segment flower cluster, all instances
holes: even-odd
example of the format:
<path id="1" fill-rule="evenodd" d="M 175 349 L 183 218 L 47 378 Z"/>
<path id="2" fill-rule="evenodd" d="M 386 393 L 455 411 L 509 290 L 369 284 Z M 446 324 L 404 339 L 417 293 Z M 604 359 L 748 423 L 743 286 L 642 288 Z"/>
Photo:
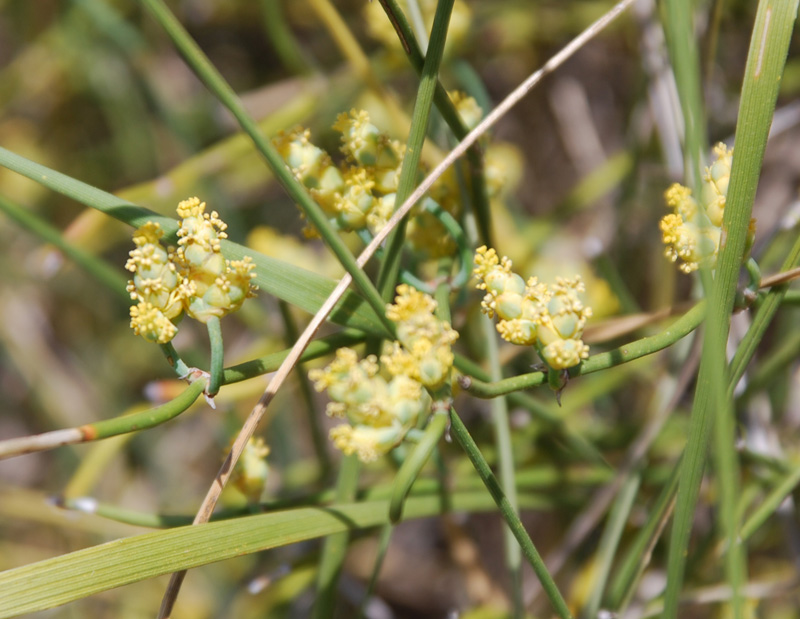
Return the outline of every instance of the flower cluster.
<path id="1" fill-rule="evenodd" d="M 374 233 L 381 228 L 392 214 L 404 149 L 403 145 L 383 134 L 371 123 L 367 112 L 353 109 L 348 114 L 340 114 L 333 128 L 341 133 L 342 149 L 346 159 L 341 167 L 336 166 L 328 153 L 312 143 L 308 129 L 297 128 L 276 138 L 275 143 L 277 149 L 297 179 L 305 185 L 337 228 L 346 231 L 368 229 Z"/>
<path id="2" fill-rule="evenodd" d="M 133 238 L 136 248 L 131 252 L 125 268 L 134 274 L 127 288 L 133 300 L 139 302 L 130 308 L 131 328 L 147 340 L 163 344 L 169 342 L 177 332 L 176 322 L 184 312 L 193 318 L 205 323 L 212 317 L 221 317 L 239 308 L 246 298 L 254 295 L 255 289 L 251 282 L 255 267 L 249 257 L 236 261 L 227 260 L 221 253 L 220 240 L 226 238 L 226 224 L 220 220 L 217 212 L 205 213 L 206 204 L 195 197 L 182 201 L 176 211 L 181 218 L 177 249 L 162 247 L 160 240 L 164 233 L 158 223 L 148 222 L 135 232 Z"/>
<path id="3" fill-rule="evenodd" d="M 690 189 L 677 183 L 673 184 L 665 193 L 666 204 L 674 212 L 665 216 L 660 223 L 663 241 L 666 246 L 665 255 L 673 262 L 681 261 L 679 268 L 686 273 L 691 273 L 701 267 L 713 268 L 716 263 L 720 245 L 722 224 L 733 155 L 733 150 L 720 143 L 713 149 L 717 159 L 705 169 L 699 202 L 693 197 Z M 755 220 L 751 220 L 748 235 L 748 251 L 755 233 Z"/>
<path id="4" fill-rule="evenodd" d="M 512 263 L 507 257 L 499 258 L 495 250 L 482 246 L 476 252 L 474 273 L 480 281 L 476 287 L 487 292 L 481 304 L 483 311 L 491 317 L 498 315 L 497 330 L 506 341 L 521 345 L 535 345 L 542 359 L 553 369 L 566 369 L 576 365 L 588 356 L 588 347 L 581 339 L 586 322 L 591 315 L 591 309 L 583 305 L 577 294 L 584 292 L 584 285 L 579 275 L 571 279 L 557 278 L 555 285 L 549 286 L 532 277 L 526 282 L 517 274 L 512 271 Z"/>
<path id="5" fill-rule="evenodd" d="M 348 113 L 340 114 L 333 127 L 341 136 L 341 149 L 345 159 L 337 166 L 330 155 L 311 141 L 309 130 L 299 127 L 279 135 L 274 141 L 276 148 L 296 178 L 303 183 L 337 229 L 345 231 L 368 230 L 373 235 L 384 226 L 394 211 L 400 173 L 405 150 L 405 146 L 379 130 L 371 121 L 367 111 L 353 109 Z M 450 255 L 453 249 L 453 242 L 436 219 L 424 210 L 417 209 L 412 214 L 407 233 L 410 244 L 432 256 Z M 453 215 L 458 216 L 461 208 L 458 181 L 455 173 L 451 168 L 430 190 L 429 197 Z M 478 122 L 482 113 L 475 100 L 460 93 L 453 93 L 452 97 L 458 111 L 470 126 Z M 306 227 L 306 234 L 313 237 L 314 231 Z"/>
<path id="6" fill-rule="evenodd" d="M 459 335 L 447 323 L 440 321 L 433 314 L 437 304 L 430 297 L 406 285 L 397 288 L 396 304 L 387 306 L 387 316 L 398 324 L 398 342 L 393 342 L 379 360 L 373 355 L 359 361 L 356 352 L 348 348 L 339 349 L 333 362 L 325 368 L 312 370 L 309 375 L 318 391 L 327 390 L 332 401 L 326 406 L 329 416 L 347 418 L 349 422 L 333 428 L 329 436 L 336 447 L 348 455 L 355 454 L 364 462 L 373 461 L 399 444 L 430 408 L 431 398 L 426 389 L 439 389 L 449 380 L 453 357 L 450 347 Z"/>
<path id="7" fill-rule="evenodd" d="M 250 437 L 235 467 L 230 480 L 235 487 L 252 502 L 258 502 L 264 490 L 269 472 L 269 466 L 265 458 L 270 454 L 270 449 L 261 437 L 255 438 Z"/>

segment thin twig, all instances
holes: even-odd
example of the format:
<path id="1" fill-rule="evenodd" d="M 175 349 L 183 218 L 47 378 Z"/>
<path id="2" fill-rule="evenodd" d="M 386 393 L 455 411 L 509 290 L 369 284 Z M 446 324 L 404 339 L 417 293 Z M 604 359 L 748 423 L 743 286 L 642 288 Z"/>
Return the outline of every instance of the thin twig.
<path id="1" fill-rule="evenodd" d="M 606 14 L 591 25 L 514 90 L 449 153 L 422 182 L 401 206 L 358 257 L 357 263 L 362 269 L 389 234 L 446 170 L 473 144 L 529 92 L 544 77 L 555 70 L 592 38 L 608 25 L 635 0 L 622 0 Z M 271 401 L 299 359 L 303 351 L 351 283 L 352 277 L 346 274 L 303 332 L 290 353 L 273 376 L 265 391 L 247 419 L 200 507 L 193 524 L 200 524 L 208 521 L 231 474 L 248 441 L 254 433 Z M 158 619 L 169 618 L 186 571 L 173 574 L 164 596 Z"/>

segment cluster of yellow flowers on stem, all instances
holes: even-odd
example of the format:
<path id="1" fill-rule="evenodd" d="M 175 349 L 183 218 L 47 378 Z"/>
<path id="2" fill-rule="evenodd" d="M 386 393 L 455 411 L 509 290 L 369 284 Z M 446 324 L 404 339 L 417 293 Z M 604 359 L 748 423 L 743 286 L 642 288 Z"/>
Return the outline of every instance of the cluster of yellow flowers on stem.
<path id="1" fill-rule="evenodd" d="M 178 205 L 177 214 L 181 217 L 177 249 L 163 247 L 160 242 L 164 232 L 158 223 L 148 222 L 135 231 L 133 239 L 137 249 L 132 250 L 125 268 L 134 274 L 127 288 L 133 300 L 139 302 L 130 309 L 132 329 L 147 340 L 163 344 L 169 342 L 177 332 L 176 323 L 184 312 L 191 317 L 204 323 L 212 317 L 221 317 L 239 308 L 247 297 L 254 296 L 256 288 L 251 284 L 255 267 L 250 257 L 235 261 L 227 260 L 221 253 L 220 240 L 226 238 L 226 225 L 215 212 L 205 213 L 206 204 L 195 197 L 183 201 Z"/>
<path id="2" fill-rule="evenodd" d="M 261 437 L 254 438 L 250 437 L 235 467 L 230 481 L 250 502 L 258 502 L 265 488 L 269 472 L 269 466 L 266 459 L 270 452 L 269 448 Z"/>
<path id="3" fill-rule="evenodd" d="M 337 229 L 348 231 L 368 230 L 373 235 L 384 226 L 393 213 L 405 146 L 379 130 L 371 121 L 367 111 L 354 109 L 339 115 L 332 128 L 341 134 L 341 150 L 345 158 L 338 166 L 329 154 L 312 142 L 309 130 L 299 127 L 279 135 L 273 140 L 276 148 L 296 178 L 303 183 Z M 413 246 L 433 256 L 447 255 L 454 250 L 449 236 L 431 214 L 416 209 L 408 229 L 408 239 Z M 442 177 L 430 190 L 429 196 L 452 215 L 457 216 L 460 210 L 459 189 L 455 172 L 450 172 Z M 451 95 L 465 122 L 478 123 L 482 113 L 475 100 L 459 93 Z M 305 232 L 309 237 L 315 234 L 314 229 L 306 228 Z"/>
<path id="4" fill-rule="evenodd" d="M 379 359 L 371 355 L 359 361 L 356 352 L 348 348 L 338 349 L 334 361 L 326 368 L 312 370 L 309 374 L 318 392 L 326 389 L 331 400 L 327 407 L 328 416 L 346 418 L 349 422 L 331 429 L 330 437 L 336 447 L 348 455 L 356 454 L 361 461 L 370 462 L 385 454 L 401 442 L 410 429 L 414 428 L 430 409 L 431 399 L 428 390 L 437 391 L 449 381 L 453 360 L 451 346 L 459 336 L 447 323 L 435 318 L 436 301 L 406 284 L 397 288 L 395 303 L 387 306 L 387 316 L 397 323 L 397 341 L 391 343 Z"/>
<path id="5" fill-rule="evenodd" d="M 660 225 L 663 241 L 666 246 L 665 255 L 673 262 L 681 261 L 679 268 L 686 273 L 691 273 L 701 267 L 713 268 L 716 263 L 720 245 L 722 224 L 733 156 L 733 150 L 720 143 L 713 149 L 717 159 L 705 169 L 699 202 L 693 197 L 690 189 L 678 183 L 673 184 L 665 193 L 666 205 L 674 211 L 662 218 Z M 755 220 L 751 219 L 748 235 L 748 250 L 752 244 L 755 232 Z"/>
<path id="6" fill-rule="evenodd" d="M 535 345 L 541 358 L 551 369 L 562 370 L 575 366 L 588 356 L 589 347 L 581 340 L 586 321 L 591 315 L 591 308 L 584 306 L 578 295 L 586 290 L 579 275 L 570 279 L 558 278 L 556 284 L 548 286 L 532 276 L 527 282 L 519 275 L 512 271 L 512 263 L 507 257 L 499 258 L 495 250 L 482 246 L 476 252 L 474 273 L 479 280 L 477 287 L 486 292 L 481 308 L 489 317 L 498 316 L 497 330 L 505 340 L 518 345 Z"/>

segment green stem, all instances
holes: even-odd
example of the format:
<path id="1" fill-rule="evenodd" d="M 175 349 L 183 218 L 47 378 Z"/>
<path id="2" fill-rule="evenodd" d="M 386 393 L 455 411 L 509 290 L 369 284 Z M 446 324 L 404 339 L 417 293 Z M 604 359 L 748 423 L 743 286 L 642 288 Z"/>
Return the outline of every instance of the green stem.
<path id="1" fill-rule="evenodd" d="M 747 332 L 737 348 L 730 365 L 731 380 L 730 389 L 726 395 L 727 399 L 732 399 L 733 391 L 744 373 L 749 362 L 752 358 L 769 324 L 782 303 L 788 290 L 788 284 L 774 286 L 767 292 L 766 297 L 757 311 Z M 798 236 L 783 264 L 781 271 L 787 271 L 800 264 L 800 236 Z"/>
<path id="2" fill-rule="evenodd" d="M 173 369 L 178 377 L 182 379 L 188 376 L 191 370 L 182 359 L 177 351 L 171 342 L 159 345 L 161 350 L 169 364 Z"/>
<path id="3" fill-rule="evenodd" d="M 190 67 L 207 87 L 231 113 L 262 155 L 270 168 L 289 195 L 297 204 L 345 269 L 352 277 L 354 282 L 390 333 L 394 333 L 394 324 L 385 317 L 385 304 L 377 290 L 365 273 L 358 265 L 354 257 L 329 221 L 319 205 L 315 202 L 304 186 L 296 179 L 272 144 L 262 135 L 258 126 L 247 112 L 239 98 L 162 0 L 141 0 L 156 20 L 165 30 Z"/>
<path id="4" fill-rule="evenodd" d="M 449 20 L 455 0 L 439 0 L 434 18 L 430 42 L 424 62 L 416 100 L 412 114 L 411 128 L 401 169 L 395 203 L 398 207 L 403 204 L 410 195 L 416 185 L 420 159 L 427 130 L 429 117 L 445 43 Z M 385 258 L 381 266 L 378 277 L 378 288 L 386 302 L 391 301 L 398 276 L 405 237 L 406 218 L 399 223 L 386 240 Z"/>
<path id="5" fill-rule="evenodd" d="M 518 542 L 524 555 L 529 561 L 543 588 L 559 617 L 567 619 L 572 617 L 566 603 L 529 536 L 480 451 L 477 445 L 455 410 L 451 406 L 451 427 L 453 435 L 462 447 L 490 493 L 500 511 L 501 515 L 508 525 Z"/>
<path id="6" fill-rule="evenodd" d="M 317 598 L 314 605 L 313 614 L 313 619 L 325 619 L 333 616 L 335 605 L 337 584 L 347 550 L 349 539 L 348 530 L 328 536 L 324 541 L 317 578 Z M 337 503 L 345 503 L 352 502 L 356 495 L 360 466 L 358 458 L 353 454 L 342 459 L 336 485 L 335 499 Z"/>
<path id="7" fill-rule="evenodd" d="M 263 17 L 262 22 L 273 48 L 286 68 L 293 74 L 306 75 L 312 73 L 312 68 L 303 49 L 298 43 L 292 33 L 281 6 L 281 0 L 261 0 L 260 4 Z"/>
<path id="8" fill-rule="evenodd" d="M 493 246 L 490 236 L 491 218 L 489 200 L 486 188 L 483 159 L 480 146 L 476 144 L 467 149 L 467 157 L 469 162 L 473 205 L 482 242 L 488 246 Z M 399 6 L 395 0 L 379 0 L 394 28 L 405 52 L 416 72 L 421 75 L 423 71 L 425 58 L 412 29 Z M 461 140 L 470 132 L 467 128 L 442 84 L 437 79 L 434 95 L 434 103 L 457 139 Z"/>
<path id="9" fill-rule="evenodd" d="M 506 397 L 492 398 L 490 405 L 496 450 L 498 455 L 499 473 L 501 486 L 511 508 L 517 514 L 518 505 L 516 492 L 514 462 L 508 411 L 508 405 Z M 525 614 L 522 596 L 522 563 L 520 547 L 515 541 L 513 532 L 508 528 L 504 528 L 505 561 L 511 580 L 513 603 L 513 617 L 521 617 Z M 481 319 L 487 351 L 490 376 L 495 381 L 501 380 L 502 376 L 497 339 L 497 333 L 492 320 L 484 315 Z"/>
<path id="10" fill-rule="evenodd" d="M 211 357 L 210 362 L 210 375 L 209 384 L 207 392 L 208 397 L 213 398 L 218 393 L 223 380 L 223 355 L 224 357 L 223 342 L 219 317 L 212 316 L 206 324 L 209 336 Z"/>
<path id="11" fill-rule="evenodd" d="M 428 459 L 442 437 L 447 427 L 449 417 L 445 403 L 438 402 L 434 405 L 437 409 L 430 420 L 421 439 L 415 446 L 403 463 L 395 478 L 389 509 L 389 518 L 392 523 L 398 522 L 402 517 L 403 506 L 411 488 Z"/>
<path id="12" fill-rule="evenodd" d="M 705 302 L 700 302 L 661 333 L 640 339 L 608 352 L 593 355 L 582 363 L 569 371 L 570 377 L 582 376 L 620 365 L 662 350 L 683 338 L 699 326 L 705 316 Z M 491 398 L 541 385 L 547 382 L 547 374 L 543 372 L 533 372 L 489 383 L 470 376 L 462 376 L 459 380 L 460 386 L 475 396 L 481 398 Z"/>
<path id="13" fill-rule="evenodd" d="M 222 383 L 226 385 L 239 382 L 275 371 L 290 353 L 292 349 L 288 349 L 270 354 L 229 367 L 224 370 Z M 338 348 L 362 343 L 367 336 L 361 332 L 353 330 L 344 330 L 338 333 L 320 338 L 311 342 L 300 357 L 299 362 L 312 360 L 335 352 Z"/>
<path id="14" fill-rule="evenodd" d="M 796 465 L 761 503 L 758 507 L 742 526 L 740 532 L 740 536 L 743 542 L 747 541 L 770 516 L 774 514 L 784 500 L 800 483 L 800 466 Z"/>

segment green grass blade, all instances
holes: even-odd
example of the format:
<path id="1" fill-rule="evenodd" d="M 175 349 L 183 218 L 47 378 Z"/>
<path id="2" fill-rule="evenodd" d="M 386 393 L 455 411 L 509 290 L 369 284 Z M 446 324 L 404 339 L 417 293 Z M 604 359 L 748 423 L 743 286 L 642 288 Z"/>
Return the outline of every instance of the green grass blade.
<path id="1" fill-rule="evenodd" d="M 0 619 L 22 615 L 54 607 L 104 591 L 157 576 L 243 555 L 337 533 L 374 527 L 388 523 L 388 500 L 364 503 L 315 508 L 304 508 L 160 531 L 114 541 L 0 573 Z M 474 512 L 495 510 L 495 503 L 485 491 L 454 494 L 452 508 Z M 443 507 L 439 496 L 411 498 L 406 502 L 405 519 L 421 518 L 442 513 Z"/>
<path id="2" fill-rule="evenodd" d="M 668 560 L 668 578 L 663 617 L 671 618 L 677 615 L 692 525 L 712 422 L 717 422 L 715 452 L 721 492 L 721 524 L 728 539 L 726 562 L 727 577 L 733 592 L 733 608 L 735 615 L 740 606 L 736 603 L 743 565 L 741 541 L 737 539 L 738 529 L 735 525 L 735 497 L 738 467 L 733 447 L 733 407 L 725 391 L 725 349 L 736 287 L 754 198 L 779 85 L 797 12 L 797 0 L 770 1 L 762 0 L 759 4 L 745 71 L 736 135 L 736 145 L 723 224 L 723 239 L 711 293 L 704 346 L 678 494 Z"/>
<path id="3" fill-rule="evenodd" d="M 32 212 L 5 198 L 0 195 L 0 210 L 20 225 L 40 238 L 56 247 L 66 256 L 77 264 L 102 284 L 126 302 L 130 304 L 130 296 L 126 289 L 127 278 L 120 269 L 116 269 L 101 259 L 66 241 L 59 230 Z"/>
<path id="4" fill-rule="evenodd" d="M 55 191 L 134 227 L 138 227 L 149 221 L 158 222 L 168 237 L 174 241 L 178 226 L 177 220 L 156 213 L 56 171 L 31 161 L 0 147 L 0 164 Z M 232 259 L 241 259 L 245 256 L 251 256 L 257 268 L 255 282 L 261 290 L 284 300 L 311 313 L 315 313 L 321 306 L 336 286 L 336 282 L 328 278 L 261 254 L 251 249 L 227 240 L 222 240 L 223 254 Z M 353 292 L 347 292 L 329 317 L 332 322 L 380 335 L 388 335 L 382 323 L 363 298 Z"/>
<path id="5" fill-rule="evenodd" d="M 685 171 L 696 194 L 702 179 L 701 173 L 706 147 L 706 131 L 701 91 L 699 55 L 695 38 L 695 29 L 693 17 L 694 4 L 685 0 L 665 0 L 662 6 L 664 28 L 674 73 L 683 116 L 684 134 Z"/>
<path id="6" fill-rule="evenodd" d="M 649 563 L 652 552 L 671 514 L 678 486 L 680 467 L 680 462 L 678 462 L 655 502 L 645 523 L 642 527 L 622 560 L 615 576 L 608 590 L 607 600 L 609 609 L 622 614 L 633 594 L 641 576 Z"/>

